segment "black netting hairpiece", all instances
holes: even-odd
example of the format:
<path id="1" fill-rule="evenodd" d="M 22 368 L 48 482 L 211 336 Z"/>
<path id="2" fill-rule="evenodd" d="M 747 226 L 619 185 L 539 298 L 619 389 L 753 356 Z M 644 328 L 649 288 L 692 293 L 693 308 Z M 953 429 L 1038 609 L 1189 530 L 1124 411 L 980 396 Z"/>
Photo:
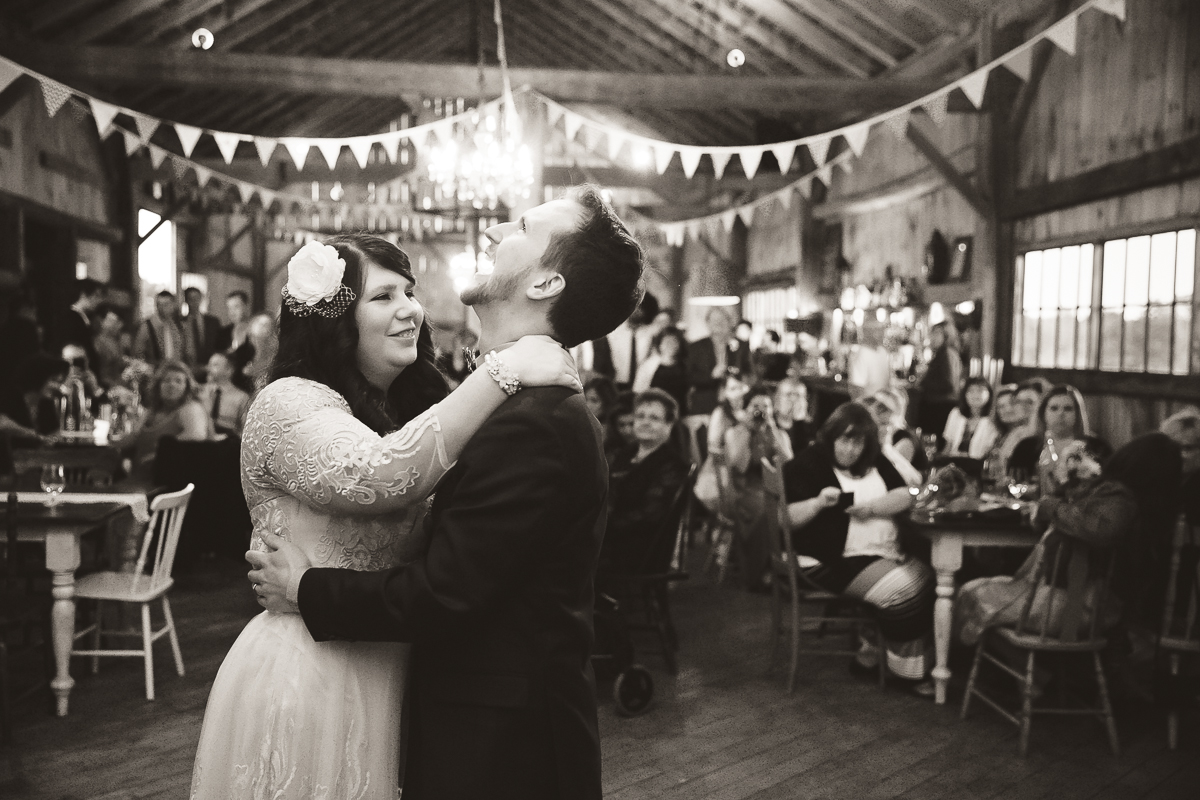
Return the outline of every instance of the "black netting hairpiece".
<path id="1" fill-rule="evenodd" d="M 293 314 L 298 317 L 304 317 L 314 314 L 331 319 L 339 317 L 346 311 L 356 298 L 355 293 L 347 286 L 343 284 L 335 295 L 327 300 L 322 300 L 312 306 L 301 302 L 292 297 L 285 286 L 282 291 L 285 307 Z"/>

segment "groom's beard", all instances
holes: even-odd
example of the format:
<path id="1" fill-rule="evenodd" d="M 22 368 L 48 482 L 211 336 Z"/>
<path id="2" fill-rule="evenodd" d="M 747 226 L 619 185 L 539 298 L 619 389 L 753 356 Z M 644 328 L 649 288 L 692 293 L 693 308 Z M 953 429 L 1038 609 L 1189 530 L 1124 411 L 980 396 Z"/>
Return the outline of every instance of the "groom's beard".
<path id="1" fill-rule="evenodd" d="M 497 275 L 493 273 L 486 281 L 464 290 L 460 295 L 460 300 L 464 305 L 473 306 L 506 301 L 512 299 L 519 290 L 525 275 L 524 271 L 513 275 Z"/>

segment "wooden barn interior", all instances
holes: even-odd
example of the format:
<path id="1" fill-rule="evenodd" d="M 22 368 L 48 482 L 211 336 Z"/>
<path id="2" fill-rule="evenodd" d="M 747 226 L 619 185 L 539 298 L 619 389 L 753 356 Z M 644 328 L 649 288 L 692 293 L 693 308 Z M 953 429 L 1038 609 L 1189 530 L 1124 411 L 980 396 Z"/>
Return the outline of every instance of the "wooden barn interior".
<path id="1" fill-rule="evenodd" d="M 9 335 L 13 319 L 34 321 L 45 348 L 59 341 L 80 280 L 95 280 L 130 329 L 153 312 L 159 291 L 202 290 L 203 310 L 227 325 L 225 297 L 243 291 L 253 314 L 278 315 L 289 260 L 304 243 L 355 230 L 380 235 L 408 253 L 437 346 L 446 352 L 474 320 L 457 295 L 475 272 L 488 229 L 584 183 L 597 184 L 646 251 L 648 289 L 692 343 L 708 335 L 707 313 L 723 305 L 748 323 L 753 349 L 777 332 L 818 422 L 854 393 L 854 355 L 880 329 L 892 376 L 913 398 L 908 422 L 917 424 L 933 326 L 950 321 L 960 335 L 962 371 L 1000 386 L 1040 378 L 1080 390 L 1092 433 L 1118 448 L 1200 401 L 1200 255 L 1200 3 L 1195 0 L 98 0 L 3 0 L 0 24 L 0 382 L 9 383 L 30 344 Z M 786 688 L 787 654 L 772 654 L 772 595 L 747 592 L 713 569 L 706 534 L 688 529 L 668 592 L 678 644 L 664 660 L 655 632 L 634 639 L 656 687 L 648 711 L 620 715 L 603 680 L 598 695 L 605 798 L 1195 798 L 1200 781 L 1195 635 L 1172 701 L 1155 688 L 1170 658 L 1155 640 L 1123 678 L 1110 671 L 1121 754 L 1112 754 L 1103 723 L 1075 716 L 1036 718 L 1028 757 L 1017 755 L 1017 729 L 981 704 L 959 719 L 970 661 L 952 660 L 936 700 L 851 677 L 842 658 L 802 657 L 794 691 Z M 0 796 L 65 800 L 186 797 L 208 691 L 228 647 L 257 609 L 235 554 L 201 561 L 171 589 L 187 675 L 176 676 L 165 642 L 157 647 L 157 700 L 144 699 L 138 659 L 105 660 L 95 676 L 84 657 L 54 668 L 49 635 L 6 630 L 6 742 L 0 745 Z M 937 563 L 939 613 L 948 627 L 957 567 Z M 58 621 L 70 597 L 53 569 Z M 810 645 L 818 651 L 844 645 L 834 633 Z"/>

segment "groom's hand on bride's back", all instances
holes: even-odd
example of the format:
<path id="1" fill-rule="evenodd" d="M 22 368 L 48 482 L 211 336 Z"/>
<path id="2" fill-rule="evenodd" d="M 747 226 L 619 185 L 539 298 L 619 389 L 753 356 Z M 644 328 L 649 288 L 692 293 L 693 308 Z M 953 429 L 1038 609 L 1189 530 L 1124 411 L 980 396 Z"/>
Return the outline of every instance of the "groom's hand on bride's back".
<path id="1" fill-rule="evenodd" d="M 297 546 L 273 534 L 265 533 L 262 538 L 269 551 L 248 551 L 245 558 L 254 568 L 248 574 L 259 605 L 274 613 L 298 613 L 297 592 L 301 576 L 311 565 L 308 559 Z"/>

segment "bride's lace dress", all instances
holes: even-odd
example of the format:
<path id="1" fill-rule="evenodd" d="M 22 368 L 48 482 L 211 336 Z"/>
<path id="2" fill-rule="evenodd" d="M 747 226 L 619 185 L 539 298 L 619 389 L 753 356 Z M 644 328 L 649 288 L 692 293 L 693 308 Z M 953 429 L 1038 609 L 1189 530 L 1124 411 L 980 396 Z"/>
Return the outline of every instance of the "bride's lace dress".
<path id="1" fill-rule="evenodd" d="M 227 654 L 209 697 L 190 790 L 193 800 L 347 800 L 395 797 L 399 770 L 400 716 L 409 646 L 389 643 L 314 643 L 299 615 L 264 612 L 251 620 Z M 253 548 L 262 549 L 261 533 L 268 530 L 300 546 L 314 565 L 379 571 L 414 559 L 423 547 L 419 526 L 431 490 L 449 468 L 435 408 L 383 438 L 354 418 L 342 397 L 324 385 L 292 377 L 273 382 L 257 396 L 246 417 L 241 454 L 242 483 L 254 525 Z"/>

